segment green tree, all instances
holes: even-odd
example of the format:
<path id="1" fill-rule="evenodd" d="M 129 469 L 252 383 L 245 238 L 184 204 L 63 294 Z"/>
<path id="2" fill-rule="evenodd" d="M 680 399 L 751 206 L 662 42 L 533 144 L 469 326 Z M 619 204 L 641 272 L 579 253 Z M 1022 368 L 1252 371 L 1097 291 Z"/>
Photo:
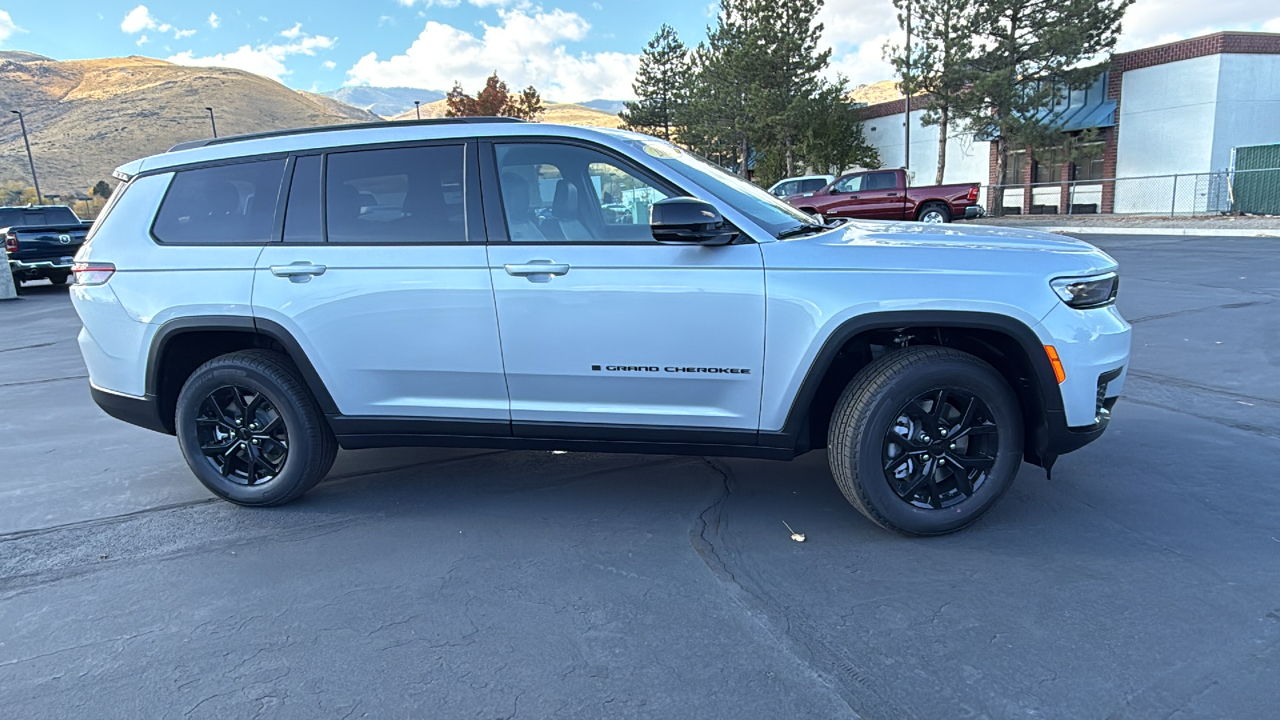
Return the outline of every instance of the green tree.
<path id="1" fill-rule="evenodd" d="M 659 136 L 667 140 L 677 138 L 682 108 L 690 79 L 691 65 L 690 53 L 671 26 L 663 24 L 643 51 L 638 72 L 632 87 L 638 99 L 634 102 L 626 102 L 624 110 L 618 114 L 626 128 Z"/>
<path id="2" fill-rule="evenodd" d="M 538 119 L 545 110 L 539 93 L 532 85 L 517 95 L 513 95 L 505 82 L 500 79 L 495 71 L 487 80 L 484 88 L 474 97 L 467 94 L 460 83 L 456 83 L 446 97 L 447 108 L 446 117 L 514 117 L 532 121 Z"/>
<path id="3" fill-rule="evenodd" d="M 91 189 L 90 194 L 105 200 L 110 198 L 112 191 L 111 185 L 104 180 L 100 180 Z"/>
<path id="4" fill-rule="evenodd" d="M 858 118 L 854 107 L 847 99 L 847 87 L 842 77 L 838 82 L 826 84 L 806 103 L 802 112 L 803 128 L 799 136 L 800 157 L 816 172 L 835 175 L 853 167 L 877 168 L 882 165 L 876 149 L 865 140 L 862 123 Z"/>
<path id="5" fill-rule="evenodd" d="M 1009 148 L 1061 145 L 1061 133 L 1040 121 L 1040 114 L 1065 92 L 1085 87 L 1097 78 L 1097 67 L 1089 67 L 1089 61 L 1112 53 L 1121 30 L 1121 21 L 1132 0 L 987 0 L 975 10 L 974 21 L 976 52 L 972 60 L 969 90 L 959 95 L 959 103 L 951 110 L 997 143 L 997 194 L 1004 175 Z M 997 215 L 1003 203 L 994 204 Z"/>
<path id="6" fill-rule="evenodd" d="M 886 54 L 902 79 L 901 88 L 908 97 L 926 96 L 926 109 L 922 116 L 922 125 L 939 127 L 938 149 L 935 184 L 943 184 L 946 161 L 946 147 L 951 124 L 952 107 L 963 101 L 962 95 L 969 87 L 976 46 L 974 41 L 979 4 L 976 0 L 893 0 L 900 26 L 906 28 L 907 12 L 911 14 L 913 36 L 909 55 L 904 45 L 891 45 L 886 48 Z"/>

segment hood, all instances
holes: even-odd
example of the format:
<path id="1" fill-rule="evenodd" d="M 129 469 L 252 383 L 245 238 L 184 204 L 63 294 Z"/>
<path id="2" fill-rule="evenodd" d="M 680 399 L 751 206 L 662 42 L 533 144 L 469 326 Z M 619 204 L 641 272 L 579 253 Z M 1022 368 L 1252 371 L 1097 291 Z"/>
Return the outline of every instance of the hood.
<path id="1" fill-rule="evenodd" d="M 852 220 L 827 232 L 776 242 L 778 252 L 772 254 L 777 260 L 793 267 L 867 269 L 933 270 L 1075 273 L 1083 274 L 1114 270 L 1118 264 L 1110 256 L 1086 242 L 1074 238 L 1028 229 L 991 226 L 857 220 Z"/>

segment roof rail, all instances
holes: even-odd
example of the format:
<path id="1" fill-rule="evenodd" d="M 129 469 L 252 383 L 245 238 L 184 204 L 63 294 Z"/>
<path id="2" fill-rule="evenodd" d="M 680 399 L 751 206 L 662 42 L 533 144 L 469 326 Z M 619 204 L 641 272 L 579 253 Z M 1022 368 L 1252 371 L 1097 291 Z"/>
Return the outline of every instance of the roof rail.
<path id="1" fill-rule="evenodd" d="M 507 117 L 489 117 L 453 117 L 398 121 L 392 120 L 371 122 L 317 126 L 226 136 L 178 143 L 170 148 L 168 152 L 178 151 L 249 140 L 345 130 L 388 128 L 392 127 L 492 123 L 516 123 L 525 121 L 517 118 Z"/>

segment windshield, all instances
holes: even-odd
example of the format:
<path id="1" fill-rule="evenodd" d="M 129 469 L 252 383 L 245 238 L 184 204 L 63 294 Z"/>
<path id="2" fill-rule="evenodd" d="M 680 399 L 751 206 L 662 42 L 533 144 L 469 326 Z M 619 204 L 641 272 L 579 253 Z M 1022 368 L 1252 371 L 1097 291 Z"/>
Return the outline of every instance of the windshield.
<path id="1" fill-rule="evenodd" d="M 701 158 L 670 143 L 656 139 L 627 135 L 624 139 L 661 163 L 694 180 L 724 202 L 753 221 L 775 237 L 782 232 L 816 222 L 815 218 L 795 208 L 761 188 Z"/>

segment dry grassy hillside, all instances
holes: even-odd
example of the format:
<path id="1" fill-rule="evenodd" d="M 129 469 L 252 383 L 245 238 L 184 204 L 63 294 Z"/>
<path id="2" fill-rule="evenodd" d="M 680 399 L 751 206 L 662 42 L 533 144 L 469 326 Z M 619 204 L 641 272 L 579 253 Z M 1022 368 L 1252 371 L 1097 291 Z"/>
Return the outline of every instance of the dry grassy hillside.
<path id="1" fill-rule="evenodd" d="M 901 92 L 897 81 L 885 80 L 874 83 L 859 85 L 850 92 L 848 97 L 855 102 L 863 103 L 870 105 L 902 99 L 904 96 Z"/>
<path id="2" fill-rule="evenodd" d="M 137 57 L 58 62 L 25 53 L 0 53 L 0 109 L 23 109 L 43 192 L 52 193 L 84 192 L 98 180 L 109 179 L 112 169 L 132 159 L 161 152 L 179 142 L 210 136 L 210 127 L 205 107 L 214 106 L 219 135 L 317 125 L 378 120 L 377 116 L 318 95 L 295 91 L 269 79 L 233 69 L 184 67 L 149 58 Z M 0 119 L 0 180 L 30 180 L 17 117 L 5 113 Z"/>
<path id="3" fill-rule="evenodd" d="M 545 106 L 546 110 L 541 118 L 541 122 L 557 124 L 615 128 L 621 125 L 620 117 L 602 111 L 571 103 L 553 103 Z M 421 105 L 421 115 L 423 119 L 444 117 L 447 110 L 447 100 Z M 389 118 L 393 120 L 412 120 L 417 118 L 413 110 Z"/>

